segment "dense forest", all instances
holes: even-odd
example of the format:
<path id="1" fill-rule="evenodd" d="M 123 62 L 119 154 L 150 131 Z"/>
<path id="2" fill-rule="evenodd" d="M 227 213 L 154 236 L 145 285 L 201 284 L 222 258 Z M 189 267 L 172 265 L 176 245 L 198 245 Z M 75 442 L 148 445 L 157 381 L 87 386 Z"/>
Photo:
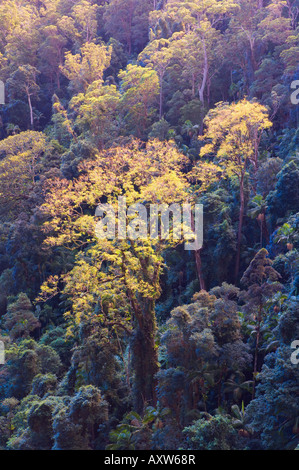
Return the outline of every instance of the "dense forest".
<path id="1" fill-rule="evenodd" d="M 6 94 L 0 108 L 0 343 L 6 352 L 0 368 L 0 450 L 291 450 L 299 448 L 299 150 L 299 0 L 0 0 L 0 79 Z M 130 205 L 142 204 L 148 212 L 153 204 L 203 205 L 203 245 L 194 249 L 185 249 L 184 242 L 172 236 L 99 238 L 96 234 L 98 204 L 107 204 L 116 209 L 120 196 Z"/>

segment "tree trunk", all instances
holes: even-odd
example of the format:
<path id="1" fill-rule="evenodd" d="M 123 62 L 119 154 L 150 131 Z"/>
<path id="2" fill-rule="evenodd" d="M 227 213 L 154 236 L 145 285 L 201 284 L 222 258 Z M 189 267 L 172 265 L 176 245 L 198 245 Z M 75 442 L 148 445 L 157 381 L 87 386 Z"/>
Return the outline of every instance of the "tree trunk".
<path id="1" fill-rule="evenodd" d="M 203 276 L 202 270 L 201 255 L 201 249 L 199 250 L 195 250 L 195 256 L 197 273 L 200 285 L 200 290 L 206 290 L 205 282 Z"/>
<path id="2" fill-rule="evenodd" d="M 255 389 L 256 379 L 257 369 L 258 353 L 258 349 L 260 337 L 261 319 L 262 321 L 261 312 L 261 306 L 259 306 L 259 311 L 257 321 L 257 325 L 256 332 L 257 330 L 256 343 L 254 361 L 253 380 L 252 399 L 254 399 L 255 395 Z"/>
<path id="3" fill-rule="evenodd" d="M 235 269 L 235 282 L 237 282 L 240 264 L 240 251 L 241 247 L 242 229 L 244 213 L 244 173 L 242 173 L 240 181 L 240 201 L 239 222 L 238 230 L 237 247 L 237 251 Z"/>
<path id="4" fill-rule="evenodd" d="M 143 412 L 146 406 L 155 406 L 157 401 L 156 394 L 156 379 L 155 377 L 158 371 L 158 358 L 157 347 L 155 343 L 156 329 L 156 325 L 154 301 L 149 301 L 145 311 L 141 314 L 142 316 L 137 319 L 138 325 L 132 337 L 132 364 L 135 376 L 133 394 L 134 408 L 139 414 Z"/>
<path id="5" fill-rule="evenodd" d="M 30 121 L 31 129 L 34 129 L 34 123 L 33 114 L 33 110 L 31 100 L 31 96 L 29 92 L 30 91 L 27 91 L 27 95 L 29 108 L 30 112 Z"/>
<path id="6" fill-rule="evenodd" d="M 136 299 L 136 295 L 127 283 L 126 279 L 125 268 L 126 259 L 123 252 L 123 264 L 122 269 L 124 276 L 124 280 L 127 290 L 127 294 L 133 311 L 135 327 L 134 332 L 131 337 L 131 350 L 132 354 L 131 361 L 131 367 L 134 372 L 133 400 L 134 410 L 141 414 L 146 405 L 156 406 L 156 375 L 159 369 L 158 362 L 158 354 L 157 347 L 155 342 L 157 329 L 155 310 L 155 300 L 146 298 Z M 144 280 L 149 281 L 147 263 L 139 259 L 143 268 Z M 152 280 L 155 285 L 155 278 Z M 132 247 L 134 251 L 134 245 Z"/>
<path id="7" fill-rule="evenodd" d="M 255 71 L 257 70 L 257 66 L 255 58 L 254 49 L 255 42 L 254 38 L 249 38 L 250 48 L 251 54 L 251 58 L 253 71 Z"/>
<path id="8" fill-rule="evenodd" d="M 267 245 L 269 242 L 269 234 L 268 230 L 267 225 L 266 217 L 264 217 L 263 224 L 263 232 L 265 239 Z"/>
<path id="9" fill-rule="evenodd" d="M 203 76 L 201 85 L 199 89 L 199 96 L 200 100 L 204 106 L 204 91 L 206 86 L 208 75 L 208 60 L 206 46 L 205 40 L 206 39 L 202 38 L 203 49 L 204 55 L 204 65 Z"/>
<path id="10" fill-rule="evenodd" d="M 254 135 L 254 158 L 252 159 L 253 169 L 253 190 L 255 195 L 257 192 L 258 168 L 259 168 L 258 155 L 258 151 L 259 145 L 261 138 L 261 133 L 259 136 L 257 128 L 256 130 L 255 128 Z"/>

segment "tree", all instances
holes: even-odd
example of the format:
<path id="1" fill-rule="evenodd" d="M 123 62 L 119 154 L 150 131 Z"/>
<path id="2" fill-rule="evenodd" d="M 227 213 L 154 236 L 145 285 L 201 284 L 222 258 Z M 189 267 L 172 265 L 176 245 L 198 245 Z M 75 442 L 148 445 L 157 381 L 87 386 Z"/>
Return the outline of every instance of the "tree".
<path id="1" fill-rule="evenodd" d="M 34 118 L 32 102 L 33 96 L 36 100 L 38 97 L 38 93 L 40 89 L 37 83 L 37 76 L 40 72 L 34 67 L 30 65 L 26 65 L 22 66 L 19 66 L 17 70 L 10 78 L 7 82 L 7 85 L 11 92 L 12 96 L 25 95 L 27 99 L 29 108 L 30 118 L 30 124 L 32 130 L 34 127 Z"/>
<path id="2" fill-rule="evenodd" d="M 103 398 L 100 390 L 90 385 L 81 387 L 76 394 L 70 399 L 68 403 L 55 414 L 53 424 L 54 435 L 55 439 L 53 449 L 56 450 L 85 450 L 96 449 L 97 442 L 97 438 L 99 434 L 99 426 L 104 425 L 108 420 L 108 404 Z M 102 443 L 105 440 L 100 435 Z"/>
<path id="3" fill-rule="evenodd" d="M 199 161 L 192 169 L 189 174 L 189 180 L 196 184 L 194 193 L 197 197 L 202 194 L 214 183 L 223 177 L 226 177 L 221 167 L 212 163 L 207 162 Z M 194 250 L 195 259 L 196 263 L 196 267 L 201 290 L 206 290 L 206 285 L 203 274 L 202 265 L 201 255 L 202 247 L 200 249 Z M 194 224 L 192 228 L 194 231 Z"/>
<path id="4" fill-rule="evenodd" d="M 260 194 L 257 194 L 250 202 L 251 207 L 248 211 L 248 215 L 253 218 L 255 218 L 258 222 L 260 226 L 260 244 L 262 249 L 263 243 L 263 235 L 265 235 L 265 239 L 267 244 L 269 240 L 268 228 L 267 230 L 266 214 L 267 206 L 266 202 Z"/>
<path id="5" fill-rule="evenodd" d="M 241 283 L 248 288 L 246 292 L 243 293 L 242 297 L 246 302 L 244 310 L 251 315 L 256 325 L 255 330 L 256 336 L 253 375 L 253 399 L 255 394 L 255 386 L 257 375 L 259 345 L 261 337 L 261 327 L 266 314 L 266 302 L 272 295 L 282 289 L 282 285 L 278 282 L 277 282 L 280 277 L 279 273 L 272 267 L 272 262 L 268 257 L 268 251 L 263 247 L 255 256 L 241 279 Z"/>
<path id="6" fill-rule="evenodd" d="M 299 50 L 298 45 L 299 30 L 297 29 L 289 35 L 287 39 L 285 45 L 284 49 L 281 53 L 280 55 L 284 63 L 285 67 L 284 75 L 288 76 L 293 75 L 296 71 L 296 57 L 298 57 Z"/>
<path id="7" fill-rule="evenodd" d="M 19 399 L 27 396 L 30 392 L 32 388 L 32 380 L 39 374 L 52 374 L 59 377 L 62 364 L 58 355 L 55 350 L 48 346 L 36 343 L 33 339 L 22 339 L 20 342 L 11 344 L 6 350 L 7 356 L 7 360 L 3 370 L 4 374 L 0 378 L 0 396 L 7 397 L 13 396 Z"/>
<path id="8" fill-rule="evenodd" d="M 204 1 L 200 0 L 179 2 L 175 0 L 171 0 L 166 4 L 165 9 L 161 14 L 156 15 L 156 21 L 162 18 L 171 18 L 175 17 L 176 25 L 180 24 L 180 29 L 187 33 L 195 32 L 187 37 L 192 37 L 196 36 L 201 53 L 200 70 L 201 79 L 198 84 L 198 92 L 200 101 L 204 104 L 204 96 L 209 78 L 209 72 L 211 56 L 213 51 L 213 39 L 217 34 L 216 27 L 232 12 L 238 7 L 232 0 L 227 0 L 220 2 L 213 0 Z"/>
<path id="9" fill-rule="evenodd" d="M 215 109 L 210 111 L 206 119 L 206 130 L 201 140 L 206 139 L 210 141 L 201 149 L 200 153 L 202 156 L 208 154 L 215 153 L 216 157 L 225 168 L 229 175 L 237 177 L 240 185 L 240 204 L 238 234 L 237 245 L 237 252 L 235 268 L 235 281 L 239 272 L 241 240 L 245 203 L 244 189 L 246 172 L 250 162 L 253 166 L 255 175 L 258 168 L 258 148 L 261 137 L 264 130 L 270 128 L 272 125 L 267 116 L 267 109 L 256 102 L 250 102 L 245 99 L 237 103 L 230 104 L 224 103 L 219 103 Z"/>
<path id="10" fill-rule="evenodd" d="M 67 52 L 65 56 L 65 64 L 61 68 L 62 73 L 70 80 L 75 91 L 80 92 L 85 92 L 90 84 L 96 80 L 100 82 L 103 81 L 103 73 L 110 63 L 112 48 L 104 45 L 98 45 L 91 42 L 83 45 L 80 51 L 80 54 L 73 55 L 71 52 Z"/>
<path id="11" fill-rule="evenodd" d="M 222 39 L 219 31 L 213 28 L 205 30 L 204 49 L 202 46 L 202 41 L 195 31 L 186 32 L 183 37 L 179 38 L 176 43 L 175 52 L 176 59 L 182 70 L 182 75 L 187 79 L 192 91 L 192 97 L 195 97 L 197 93 L 202 107 L 209 107 L 210 97 L 211 82 L 213 78 L 219 71 L 221 64 L 221 58 L 223 57 L 222 48 Z"/>
<path id="12" fill-rule="evenodd" d="M 44 227 L 48 235 L 48 245 L 64 245 L 79 249 L 76 265 L 64 278 L 65 285 L 64 294 L 71 300 L 71 310 L 68 315 L 71 324 L 80 324 L 87 317 L 101 318 L 109 331 L 116 329 L 121 336 L 125 332 L 130 335 L 132 354 L 132 365 L 134 372 L 134 407 L 141 412 L 145 403 L 155 403 L 155 375 L 158 369 L 157 348 L 155 340 L 156 332 L 155 303 L 161 292 L 160 281 L 163 265 L 162 253 L 166 247 L 179 241 L 147 238 L 139 240 L 130 237 L 123 240 L 107 240 L 97 239 L 94 231 L 95 223 L 94 217 L 88 214 L 105 197 L 117 209 L 117 196 L 122 195 L 127 198 L 127 204 L 139 203 L 143 201 L 162 204 L 179 203 L 188 199 L 186 192 L 188 185 L 181 171 L 185 161 L 184 156 L 177 151 L 173 143 L 149 142 L 144 148 L 141 142 L 136 141 L 127 146 L 112 148 L 98 155 L 95 160 L 82 164 L 80 168 L 81 175 L 77 181 L 72 182 L 57 180 L 49 190 L 47 200 L 43 209 L 49 220 Z M 42 291 L 46 298 L 56 292 L 55 281 L 52 278 L 53 291 L 47 284 Z M 90 208 L 89 212 L 80 214 L 83 207 Z M 131 329 L 130 317 L 132 319 L 133 335 Z"/>
<path id="13" fill-rule="evenodd" d="M 141 53 L 138 58 L 146 63 L 150 67 L 157 71 L 159 79 L 160 90 L 159 107 L 159 119 L 161 120 L 163 113 L 163 81 L 165 73 L 167 68 L 170 63 L 173 56 L 173 51 L 170 44 L 170 41 L 163 39 L 152 41 Z"/>
<path id="14" fill-rule="evenodd" d="M 6 416 L 2 418 L 2 416 L 0 419 L 1 439 L 3 439 L 3 436 L 5 441 L 12 436 L 13 429 L 12 420 L 14 413 L 15 408 L 19 405 L 19 401 L 13 397 L 10 398 L 7 398 L 2 401 L 1 406 L 2 410 L 6 412 Z M 2 443 L 5 444 L 5 442 Z"/>
<path id="15" fill-rule="evenodd" d="M 295 213 L 299 211 L 299 203 L 298 205 L 299 198 L 298 194 L 299 174 L 299 168 L 295 159 L 291 159 L 291 161 L 284 165 L 277 175 L 277 182 L 274 189 L 270 191 L 267 197 L 267 204 L 271 215 L 272 227 L 276 225 L 279 219 L 284 218 L 289 213 Z"/>
<path id="16" fill-rule="evenodd" d="M 92 4 L 90 0 L 82 0 L 74 6 L 72 10 L 72 15 L 79 26 L 79 28 L 82 32 L 84 42 L 91 42 L 95 38 L 97 30 L 97 17 L 98 5 Z"/>
<path id="17" fill-rule="evenodd" d="M 15 2 L 11 1 L 2 2 L 0 6 L 0 15 L 2 27 L 1 30 L 1 36 L 0 40 L 1 48 L 1 52 L 4 51 L 5 46 L 7 42 L 7 38 L 13 31 L 15 27 L 19 24 L 20 20 L 18 12 L 18 8 Z"/>
<path id="18" fill-rule="evenodd" d="M 40 42 L 40 31 L 37 25 L 39 20 L 39 17 L 36 9 L 32 4 L 28 3 L 20 5 L 13 2 L 9 1 L 7 6 L 10 18 L 12 19 L 8 20 L 4 17 L 4 21 L 7 25 L 4 30 L 8 33 L 5 37 L 5 54 L 9 61 L 10 71 L 13 72 L 20 66 L 25 66 L 37 67 L 37 52 Z"/>
<path id="19" fill-rule="evenodd" d="M 43 30 L 44 41 L 41 44 L 38 52 L 40 59 L 40 63 L 39 67 L 40 71 L 44 73 L 49 76 L 51 85 L 56 81 L 57 89 L 60 89 L 60 75 L 61 71 L 60 68 L 63 64 L 63 60 L 66 44 L 67 46 L 67 39 L 60 32 L 58 27 L 54 25 L 47 25 Z"/>
<path id="20" fill-rule="evenodd" d="M 186 445 L 188 450 L 234 450 L 238 449 L 238 433 L 234 428 L 230 417 L 220 415 L 213 416 L 209 415 L 195 421 L 192 425 L 185 428 L 183 432 L 186 436 Z"/>
<path id="21" fill-rule="evenodd" d="M 225 406 L 222 393 L 224 383 L 232 373 L 239 373 L 247 368 L 251 358 L 248 352 L 248 347 L 242 342 L 240 320 L 237 312 L 238 308 L 237 303 L 229 298 L 238 296 L 238 291 L 235 287 L 224 284 L 220 287 L 213 289 L 208 293 L 202 291 L 194 295 L 190 304 L 180 306 L 172 310 L 171 315 L 161 336 L 161 357 L 163 357 L 163 365 L 158 373 L 158 395 L 161 406 L 170 408 L 175 419 L 180 426 L 186 425 L 201 411 L 205 413 L 212 411 L 216 407 Z"/>
<path id="22" fill-rule="evenodd" d="M 153 0 L 146 2 L 142 0 L 110 0 L 105 4 L 103 17 L 107 36 L 115 38 L 126 46 L 129 56 L 132 52 L 134 48 L 139 51 L 146 45 L 148 38 L 148 16 L 153 4 Z"/>
<path id="23" fill-rule="evenodd" d="M 90 138 L 94 141 L 96 146 L 101 150 L 109 143 L 111 143 L 118 135 L 120 131 L 119 112 L 121 96 L 115 85 L 101 86 L 101 82 L 95 81 L 88 88 L 85 95 L 82 93 L 75 96 L 70 103 L 70 109 L 76 111 L 77 117 L 75 123 L 80 129 L 85 137 L 88 131 L 90 134 Z"/>
<path id="24" fill-rule="evenodd" d="M 239 47 L 242 43 L 242 48 L 249 49 L 249 58 L 246 60 L 250 75 L 257 69 L 257 60 L 256 53 L 257 45 L 259 42 L 260 37 L 257 33 L 258 25 L 265 15 L 265 10 L 260 7 L 260 0 L 249 0 L 251 1 L 238 0 L 237 2 L 239 6 L 231 20 L 229 27 Z M 240 51 L 243 57 L 242 52 Z"/>
<path id="25" fill-rule="evenodd" d="M 159 92 L 159 79 L 156 71 L 134 65 L 129 64 L 125 71 L 120 72 L 119 77 L 121 81 L 121 88 L 123 91 L 121 101 L 125 114 L 125 119 L 128 125 L 129 130 L 139 138 L 144 138 L 147 130 L 151 123 L 155 110 L 155 106 Z"/>
<path id="26" fill-rule="evenodd" d="M 277 328 L 275 330 L 276 349 L 266 356 L 264 364 L 260 373 L 259 373 L 255 399 L 250 402 L 246 408 L 247 426 L 259 437 L 262 449 L 295 449 L 298 444 L 298 416 L 299 404 L 297 392 L 297 385 L 299 378 L 299 373 L 298 364 L 293 364 L 290 358 L 294 351 L 291 347 L 292 342 L 297 340 L 298 336 L 299 314 L 298 303 L 294 297 L 289 299 L 283 304 Z"/>
<path id="27" fill-rule="evenodd" d="M 288 37 L 292 33 L 291 24 L 291 18 L 284 15 L 286 4 L 283 0 L 273 0 L 266 6 L 265 11 L 267 14 L 265 18 L 260 22 L 258 27 L 263 43 L 269 42 L 276 45 L 280 45 L 284 44 Z"/>
<path id="28" fill-rule="evenodd" d="M 0 142 L 0 152 L 3 158 L 0 161 L 0 201 L 1 211 L 8 217 L 15 213 L 19 213 L 21 209 L 27 205 L 30 192 L 36 185 L 36 178 L 41 169 L 41 158 L 46 150 L 46 142 L 44 134 L 34 131 L 28 131 L 9 137 Z"/>
<path id="29" fill-rule="evenodd" d="M 10 336 L 13 341 L 19 338 L 28 338 L 33 331 L 40 327 L 40 324 L 35 316 L 32 311 L 32 305 L 29 299 L 26 294 L 20 293 L 16 301 L 8 306 L 7 312 L 2 318 L 4 328 L 9 331 Z"/>

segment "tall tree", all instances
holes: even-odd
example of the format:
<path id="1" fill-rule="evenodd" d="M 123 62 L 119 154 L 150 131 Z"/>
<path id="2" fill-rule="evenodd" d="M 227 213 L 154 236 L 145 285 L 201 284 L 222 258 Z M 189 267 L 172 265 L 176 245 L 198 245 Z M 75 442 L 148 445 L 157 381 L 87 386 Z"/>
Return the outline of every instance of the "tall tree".
<path id="1" fill-rule="evenodd" d="M 141 53 L 138 58 L 146 63 L 149 67 L 153 68 L 157 72 L 159 79 L 160 88 L 159 107 L 159 119 L 162 119 L 163 111 L 163 81 L 167 68 L 170 63 L 173 56 L 173 50 L 170 46 L 170 41 L 163 39 L 152 41 Z"/>
<path id="2" fill-rule="evenodd" d="M 123 91 L 121 101 L 125 114 L 125 119 L 128 125 L 129 130 L 139 138 L 144 138 L 147 130 L 152 122 L 155 111 L 155 105 L 158 101 L 159 89 L 159 79 L 156 71 L 139 66 L 129 64 L 125 70 L 119 73 L 119 77 L 121 81 L 121 88 Z"/>
<path id="3" fill-rule="evenodd" d="M 210 111 L 206 119 L 206 130 L 201 139 L 211 141 L 201 149 L 200 154 L 203 155 L 214 153 L 220 164 L 224 165 L 229 175 L 238 177 L 240 189 L 240 203 L 236 261 L 235 268 L 235 280 L 237 280 L 240 262 L 240 253 L 243 221 L 245 205 L 245 176 L 250 162 L 253 166 L 255 175 L 258 168 L 258 148 L 262 133 L 266 129 L 270 128 L 272 125 L 267 116 L 267 109 L 263 106 L 256 102 L 250 102 L 245 99 L 237 103 L 233 103 L 230 105 L 226 103 L 219 103 L 216 108 Z"/>
<path id="4" fill-rule="evenodd" d="M 71 300 L 71 310 L 67 317 L 75 323 L 83 322 L 86 316 L 100 318 L 110 330 L 114 328 L 121 333 L 134 327 L 131 337 L 134 377 L 134 407 L 141 412 L 145 403 L 156 404 L 155 377 L 158 367 L 156 336 L 157 328 L 155 313 L 155 303 L 161 292 L 160 279 L 163 266 L 163 253 L 164 249 L 180 242 L 179 240 L 156 238 L 149 238 L 146 227 L 138 225 L 126 234 L 122 234 L 119 227 L 119 239 L 113 238 L 109 240 L 97 238 L 95 231 L 95 218 L 90 213 L 104 197 L 113 205 L 118 221 L 123 210 L 117 206 L 118 196 L 124 196 L 128 205 L 145 202 L 147 208 L 150 203 L 167 204 L 188 201 L 186 190 L 189 185 L 181 171 L 186 159 L 177 150 L 173 144 L 156 141 L 149 142 L 145 147 L 138 141 L 127 146 L 113 148 L 98 155 L 96 159 L 81 165 L 81 174 L 78 180 L 73 182 L 57 180 L 49 190 L 47 200 L 43 209 L 49 219 L 44 228 L 48 235 L 48 245 L 64 245 L 79 249 L 76 267 L 63 278 L 66 285 L 64 293 Z M 46 283 L 42 293 L 46 295 L 55 292 L 55 279 L 50 279 L 50 286 Z M 125 224 L 129 228 L 133 216 L 124 212 Z M 135 237 L 134 233 L 141 235 L 141 239 Z"/>
<path id="5" fill-rule="evenodd" d="M 56 85 L 57 89 L 60 89 L 60 76 L 61 72 L 60 68 L 63 64 L 64 53 L 67 40 L 60 32 L 57 26 L 53 25 L 47 25 L 42 31 L 44 39 L 41 44 L 38 52 L 40 60 L 39 67 L 40 71 L 49 77 L 51 87 L 53 90 L 53 85 L 56 81 Z"/>
<path id="6" fill-rule="evenodd" d="M 126 46 L 127 51 L 130 55 L 134 50 L 138 52 L 146 45 L 148 39 L 149 21 L 149 13 L 153 7 L 154 0 L 150 0 L 146 2 L 142 0 L 110 0 L 105 4 L 104 11 L 104 17 L 105 30 L 108 37 L 112 37 L 116 39 Z"/>
<path id="7" fill-rule="evenodd" d="M 25 65 L 23 66 L 19 66 L 17 70 L 10 78 L 7 82 L 8 89 L 10 90 L 12 96 L 16 96 L 14 97 L 25 95 L 27 99 L 29 109 L 30 121 L 30 125 L 31 129 L 34 129 L 34 117 L 32 100 L 33 98 L 37 99 L 40 88 L 37 82 L 37 77 L 40 72 L 36 68 L 29 65 Z"/>
<path id="8" fill-rule="evenodd" d="M 198 84 L 198 92 L 200 101 L 204 104 L 204 96 L 208 82 L 211 57 L 213 50 L 213 42 L 210 38 L 217 36 L 217 32 L 216 28 L 237 8 L 237 4 L 231 0 L 227 0 L 219 2 L 216 0 L 199 0 L 178 2 L 177 0 L 170 0 L 160 14 L 155 15 L 157 23 L 163 17 L 164 19 L 171 18 L 175 18 L 176 25 L 180 25 L 180 29 L 186 33 L 194 32 L 198 40 L 201 52 L 201 79 Z"/>
<path id="9" fill-rule="evenodd" d="M 119 116 L 119 112 L 121 95 L 115 85 L 104 86 L 98 81 L 94 81 L 87 90 L 85 95 L 82 93 L 74 96 L 70 103 L 70 110 L 74 110 L 77 116 L 75 124 L 81 131 L 83 139 L 88 135 L 90 139 L 94 142 L 98 149 L 102 150 L 108 143 L 111 144 L 115 138 L 119 135 L 121 126 Z"/>
<path id="10" fill-rule="evenodd" d="M 42 168 L 41 161 L 41 157 L 46 150 L 46 141 L 45 137 L 42 133 L 33 131 L 27 131 L 19 134 L 8 137 L 0 142 L 0 151 L 3 157 L 0 161 L 0 212 L 7 217 L 18 214 L 28 206 L 28 201 L 30 193 L 36 184 L 36 178 L 39 174 Z"/>
<path id="11" fill-rule="evenodd" d="M 72 15 L 77 23 L 79 31 L 81 31 L 82 38 L 84 42 L 90 42 L 95 38 L 97 30 L 97 15 L 98 5 L 94 4 L 87 0 L 82 0 L 74 6 L 72 11 Z"/>

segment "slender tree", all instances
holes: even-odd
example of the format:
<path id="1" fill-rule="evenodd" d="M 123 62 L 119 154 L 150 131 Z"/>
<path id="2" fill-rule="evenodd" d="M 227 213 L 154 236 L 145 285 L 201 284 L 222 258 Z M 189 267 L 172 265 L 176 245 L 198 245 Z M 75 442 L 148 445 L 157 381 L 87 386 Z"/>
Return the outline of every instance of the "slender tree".
<path id="1" fill-rule="evenodd" d="M 251 162 L 255 174 L 258 167 L 258 145 L 263 131 L 272 125 L 267 116 L 267 109 L 263 106 L 256 102 L 250 102 L 245 99 L 237 103 L 230 104 L 224 103 L 219 103 L 215 109 L 211 110 L 206 120 L 206 129 L 205 134 L 200 138 L 210 141 L 201 150 L 201 156 L 214 153 L 218 161 L 223 165 L 230 176 L 236 176 L 239 182 L 240 192 L 240 199 L 239 220 L 237 244 L 237 252 L 235 268 L 235 280 L 237 281 L 239 270 L 243 220 L 245 207 L 245 181 L 246 173 Z"/>

